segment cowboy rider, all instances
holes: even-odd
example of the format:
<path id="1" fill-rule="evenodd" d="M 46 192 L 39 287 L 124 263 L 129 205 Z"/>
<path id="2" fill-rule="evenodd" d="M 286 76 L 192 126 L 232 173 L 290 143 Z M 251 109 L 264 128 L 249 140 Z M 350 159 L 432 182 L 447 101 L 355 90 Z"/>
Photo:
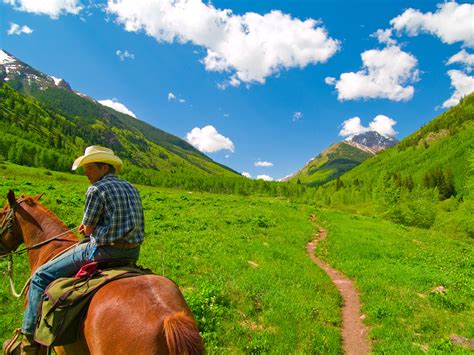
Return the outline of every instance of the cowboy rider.
<path id="1" fill-rule="evenodd" d="M 110 149 L 99 146 L 90 146 L 85 149 L 85 153 L 74 161 L 72 171 L 82 167 L 91 184 L 86 193 L 85 206 L 82 222 L 79 228 L 80 233 L 91 238 L 87 242 L 78 244 L 42 266 L 33 274 L 28 294 L 28 302 L 24 315 L 22 326 L 23 337 L 21 347 L 21 354 L 37 354 L 40 346 L 34 339 L 34 334 L 43 293 L 48 285 L 53 281 L 61 277 L 73 277 L 82 266 L 94 261 L 116 261 L 137 262 L 140 251 L 140 246 L 144 239 L 144 221 L 142 204 L 138 190 L 130 183 L 116 176 L 123 166 L 122 160 Z"/>

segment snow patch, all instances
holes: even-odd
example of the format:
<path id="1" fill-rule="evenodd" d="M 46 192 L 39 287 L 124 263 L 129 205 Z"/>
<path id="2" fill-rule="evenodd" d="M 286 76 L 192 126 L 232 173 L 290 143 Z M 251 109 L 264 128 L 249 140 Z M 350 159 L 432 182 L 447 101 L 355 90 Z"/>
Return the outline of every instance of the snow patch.
<path id="1" fill-rule="evenodd" d="M 16 61 L 15 58 L 12 57 L 2 50 L 0 50 L 0 64 L 5 64 L 14 63 Z"/>
<path id="2" fill-rule="evenodd" d="M 345 139 L 345 142 L 352 146 L 368 153 L 374 155 L 378 152 L 377 151 L 376 149 L 372 149 L 362 144 L 356 142 L 351 139 L 352 137 Z"/>
<path id="3" fill-rule="evenodd" d="M 52 76 L 50 76 L 53 80 L 56 86 L 59 86 L 60 82 L 64 80 L 63 79 Z"/>

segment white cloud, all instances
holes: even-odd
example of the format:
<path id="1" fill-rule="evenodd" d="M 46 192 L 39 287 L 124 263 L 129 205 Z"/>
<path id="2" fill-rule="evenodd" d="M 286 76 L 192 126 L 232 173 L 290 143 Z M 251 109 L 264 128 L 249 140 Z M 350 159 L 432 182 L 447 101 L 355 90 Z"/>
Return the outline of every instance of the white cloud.
<path id="1" fill-rule="evenodd" d="M 252 178 L 251 174 L 247 172 L 243 172 L 240 174 L 248 178 Z"/>
<path id="2" fill-rule="evenodd" d="M 463 97 L 469 94 L 474 91 L 474 76 L 469 76 L 463 72 L 458 70 L 449 70 L 448 74 L 451 80 L 451 86 L 455 88 L 455 91 L 451 97 L 442 104 L 442 108 L 448 108 L 457 105 L 461 99 Z"/>
<path id="3" fill-rule="evenodd" d="M 121 103 L 115 98 L 114 99 L 98 100 L 99 103 L 103 105 L 111 108 L 117 111 L 131 116 L 135 118 L 137 116 L 124 105 Z"/>
<path id="4" fill-rule="evenodd" d="M 371 37 L 375 37 L 380 43 L 385 44 L 392 46 L 392 45 L 396 45 L 396 41 L 392 38 L 392 29 L 385 29 L 387 30 L 378 29 L 375 33 L 371 34 Z"/>
<path id="5" fill-rule="evenodd" d="M 339 135 L 344 137 L 346 136 L 350 136 L 360 134 L 368 131 L 369 129 L 361 125 L 361 121 L 359 117 L 353 117 L 343 122 L 341 132 L 340 130 Z"/>
<path id="6" fill-rule="evenodd" d="M 267 175 L 257 175 L 256 179 L 258 180 L 260 179 L 266 181 L 272 181 L 274 180 L 271 176 Z"/>
<path id="7" fill-rule="evenodd" d="M 273 165 L 273 163 L 265 161 L 258 161 L 254 163 L 254 166 L 259 167 L 272 167 Z"/>
<path id="8" fill-rule="evenodd" d="M 12 6 L 17 10 L 36 14 L 47 15 L 54 19 L 58 19 L 60 15 L 69 13 L 72 14 L 77 14 L 84 8 L 81 4 L 80 0 L 3 0 L 3 2 Z"/>
<path id="9" fill-rule="evenodd" d="M 172 92 L 169 92 L 167 97 L 168 99 L 168 101 L 176 101 L 182 104 L 186 103 L 186 100 L 181 98 L 178 99 L 176 95 Z"/>
<path id="10" fill-rule="evenodd" d="M 455 2 L 451 1 L 436 5 L 438 8 L 435 13 L 429 12 L 424 14 L 418 10 L 411 8 L 401 14 L 390 21 L 393 28 L 400 32 L 404 31 L 410 36 L 415 36 L 421 33 L 428 33 L 439 37 L 444 43 L 451 44 L 457 42 L 463 42 L 463 46 L 474 47 L 474 31 L 473 24 L 474 4 L 458 4 Z"/>
<path id="11" fill-rule="evenodd" d="M 302 112 L 294 112 L 292 118 L 293 116 L 292 121 L 295 122 L 301 119 L 303 116 Z"/>
<path id="12" fill-rule="evenodd" d="M 230 78 L 229 84 L 234 87 L 238 87 L 240 85 L 240 81 L 235 75 Z"/>
<path id="13" fill-rule="evenodd" d="M 418 80 L 419 72 L 416 68 L 417 64 L 417 59 L 409 53 L 404 52 L 397 46 L 390 46 L 381 50 L 374 49 L 363 52 L 361 56 L 363 63 L 363 69 L 357 72 L 350 72 L 341 74 L 338 81 L 330 77 L 326 78 L 326 83 L 335 84 L 338 94 L 339 101 L 366 98 L 386 98 L 395 101 L 406 101 L 412 98 L 414 93 L 414 89 L 412 85 L 403 86 L 408 83 Z"/>
<path id="14" fill-rule="evenodd" d="M 326 77 L 325 79 L 325 83 L 329 85 L 335 85 L 337 81 L 337 79 L 333 77 Z"/>
<path id="15" fill-rule="evenodd" d="M 394 126 L 397 122 L 387 116 L 383 115 L 377 115 L 374 119 L 369 125 L 369 127 L 371 131 L 375 131 L 382 135 L 386 137 L 393 137 L 398 133 L 394 130 Z"/>
<path id="16" fill-rule="evenodd" d="M 135 57 L 136 56 L 132 53 L 128 52 L 128 50 L 122 51 L 117 49 L 116 54 L 120 59 L 122 61 L 124 61 L 126 59 L 134 59 Z"/>
<path id="17" fill-rule="evenodd" d="M 116 16 L 117 22 L 123 25 L 126 31 L 138 32 L 143 30 L 146 34 L 153 37 L 159 42 L 193 43 L 206 49 L 206 55 L 202 62 L 208 71 L 229 73 L 230 81 L 217 86 L 222 89 L 228 85 L 237 86 L 241 83 L 264 83 L 267 77 L 277 74 L 283 70 L 296 67 L 302 68 L 310 64 L 324 63 L 339 50 L 340 45 L 339 41 L 332 39 L 319 21 L 308 19 L 304 21 L 292 17 L 279 11 L 273 11 L 263 15 L 251 12 L 236 16 L 230 9 L 217 9 L 210 3 L 204 3 L 200 0 L 177 1 L 173 0 L 151 0 L 138 2 L 134 0 L 108 0 L 107 12 Z"/>
<path id="18" fill-rule="evenodd" d="M 15 23 L 10 22 L 10 27 L 7 31 L 7 34 L 10 35 L 19 35 L 23 33 L 26 34 L 30 34 L 34 31 L 32 29 L 25 25 L 21 26 Z"/>
<path id="19" fill-rule="evenodd" d="M 474 54 L 470 54 L 465 50 L 464 49 L 462 50 L 451 57 L 449 59 L 447 63 L 447 65 L 458 63 L 465 65 L 467 71 L 469 72 L 472 70 L 472 66 L 474 66 Z"/>
<path id="20" fill-rule="evenodd" d="M 225 83 L 226 82 L 222 83 L 217 83 L 217 85 L 216 85 L 218 89 L 223 90 L 225 90 L 229 85 L 229 83 Z"/>
<path id="21" fill-rule="evenodd" d="M 347 120 L 343 122 L 341 132 L 340 130 L 339 135 L 344 137 L 348 136 L 352 136 L 364 133 L 370 131 L 375 131 L 382 135 L 386 137 L 393 137 L 398 133 L 394 130 L 394 126 L 396 123 L 396 121 L 384 115 L 377 115 L 373 120 L 373 121 L 369 123 L 369 127 L 364 127 L 361 123 L 361 119 L 358 117 L 354 117 Z"/>
<path id="22" fill-rule="evenodd" d="M 203 129 L 196 127 L 186 134 L 186 140 L 195 147 L 202 152 L 207 153 L 211 153 L 219 151 L 224 149 L 229 150 L 232 152 L 234 151 L 234 145 L 230 139 L 218 133 L 216 129 L 211 125 L 209 125 L 202 128 Z"/>

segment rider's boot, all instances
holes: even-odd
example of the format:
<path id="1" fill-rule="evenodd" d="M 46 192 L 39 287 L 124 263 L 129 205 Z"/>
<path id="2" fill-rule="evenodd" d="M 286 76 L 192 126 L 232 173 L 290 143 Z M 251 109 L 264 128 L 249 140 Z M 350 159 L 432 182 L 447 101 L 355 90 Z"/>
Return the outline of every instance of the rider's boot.
<path id="1" fill-rule="evenodd" d="M 40 344 L 37 343 L 34 339 L 34 338 L 32 334 L 23 334 L 23 338 L 21 344 L 21 355 L 38 355 L 40 350 Z"/>
<path id="2" fill-rule="evenodd" d="M 4 341 L 3 346 L 3 354 L 8 355 L 19 355 L 20 353 L 21 341 L 21 329 L 16 329 L 12 338 L 13 339 L 8 339 Z"/>

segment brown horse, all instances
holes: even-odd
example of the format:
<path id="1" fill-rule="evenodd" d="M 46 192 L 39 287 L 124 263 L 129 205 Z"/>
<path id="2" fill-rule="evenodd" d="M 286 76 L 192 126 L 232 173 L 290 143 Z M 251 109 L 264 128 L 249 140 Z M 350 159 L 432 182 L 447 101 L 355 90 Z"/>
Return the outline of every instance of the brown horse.
<path id="1" fill-rule="evenodd" d="M 105 285 L 93 296 L 82 326 L 82 338 L 75 344 L 55 349 L 59 354 L 184 354 L 202 354 L 204 350 L 202 340 L 199 334 L 195 320 L 178 287 L 167 278 L 155 275 L 145 275 L 116 280 Z M 0 230 L 0 255 L 6 255 L 15 250 L 22 242 L 26 246 L 32 274 L 39 267 L 79 240 L 58 217 L 37 201 L 42 196 L 16 198 L 11 189 L 7 196 L 9 203 L 0 213 L 2 223 Z"/>

